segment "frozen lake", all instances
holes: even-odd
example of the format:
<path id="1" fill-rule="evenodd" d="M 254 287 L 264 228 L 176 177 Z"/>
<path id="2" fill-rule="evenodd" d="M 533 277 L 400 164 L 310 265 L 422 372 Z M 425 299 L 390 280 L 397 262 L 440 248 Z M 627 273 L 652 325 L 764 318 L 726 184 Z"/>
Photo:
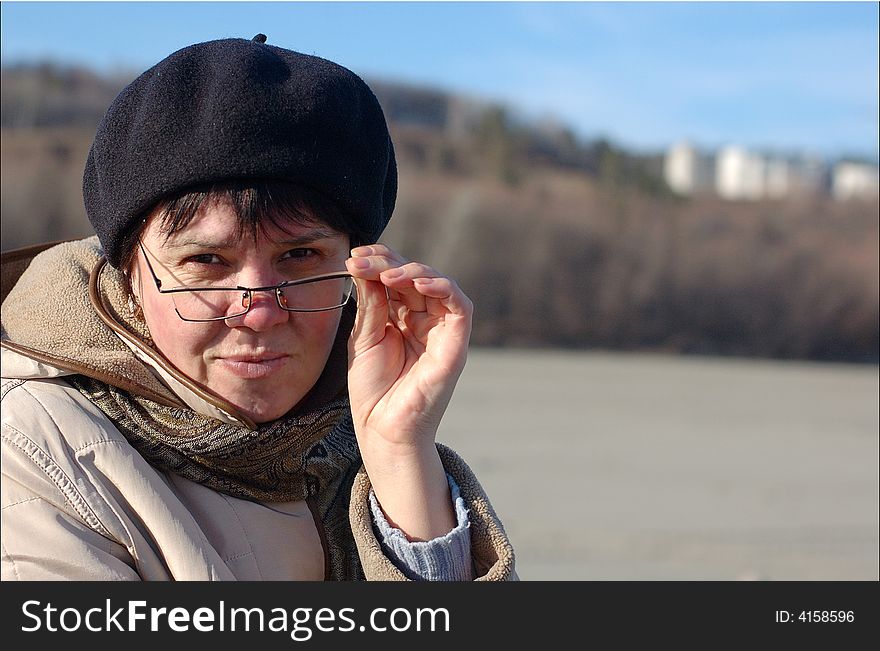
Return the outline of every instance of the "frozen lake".
<path id="1" fill-rule="evenodd" d="M 515 546 L 519 576 L 524 580 L 749 580 L 878 580 L 880 576 L 880 471 L 878 430 L 878 366 L 870 366 L 609 353 L 473 350 L 438 437 L 461 453 L 479 477 Z"/>

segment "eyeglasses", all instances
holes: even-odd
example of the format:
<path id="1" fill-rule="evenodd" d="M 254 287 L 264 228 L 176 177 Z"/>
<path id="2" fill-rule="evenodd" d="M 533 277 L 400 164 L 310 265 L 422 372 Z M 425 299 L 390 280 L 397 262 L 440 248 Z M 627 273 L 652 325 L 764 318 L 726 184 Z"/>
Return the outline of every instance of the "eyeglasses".
<path id="1" fill-rule="evenodd" d="M 152 275 L 159 293 L 171 295 L 176 312 L 180 319 L 191 322 L 202 322 L 219 321 L 243 316 L 252 308 L 254 292 L 274 292 L 278 307 L 289 312 L 321 312 L 340 308 L 348 302 L 352 295 L 354 283 L 351 275 L 345 272 L 330 273 L 297 280 L 283 282 L 277 285 L 261 287 L 181 287 L 162 289 L 162 282 L 156 275 L 142 242 L 137 240 Z"/>

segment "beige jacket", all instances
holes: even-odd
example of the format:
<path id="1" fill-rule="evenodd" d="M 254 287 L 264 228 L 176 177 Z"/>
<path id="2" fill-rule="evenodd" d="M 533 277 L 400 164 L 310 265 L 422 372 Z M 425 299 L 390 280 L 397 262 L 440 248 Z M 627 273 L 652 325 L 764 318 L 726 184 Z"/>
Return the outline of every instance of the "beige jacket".
<path id="1" fill-rule="evenodd" d="M 232 406 L 202 392 L 130 333 L 112 332 L 100 319 L 87 314 L 71 329 L 50 329 L 52 303 L 42 299 L 50 289 L 45 280 L 57 271 L 58 259 L 71 260 L 81 270 L 93 268 L 100 255 L 96 238 L 55 247 L 33 260 L 37 248 L 4 254 L 2 262 L 3 299 L 2 366 L 2 571 L 2 580 L 320 580 L 327 577 L 327 545 L 320 519 L 309 501 L 264 504 L 231 497 L 151 466 L 126 440 L 108 418 L 63 379 L 66 375 L 83 372 L 174 405 L 185 404 L 198 412 L 225 420 L 244 422 Z M 515 580 L 513 550 L 502 526 L 475 476 L 459 456 L 438 444 L 444 466 L 459 485 L 470 512 L 472 550 L 479 580 Z M 406 580 L 384 554 L 373 532 L 368 498 L 369 481 L 362 468 L 352 486 L 349 517 L 365 577 L 370 580 Z M 110 349 L 114 362 L 98 370 L 88 365 L 90 345 Z"/>

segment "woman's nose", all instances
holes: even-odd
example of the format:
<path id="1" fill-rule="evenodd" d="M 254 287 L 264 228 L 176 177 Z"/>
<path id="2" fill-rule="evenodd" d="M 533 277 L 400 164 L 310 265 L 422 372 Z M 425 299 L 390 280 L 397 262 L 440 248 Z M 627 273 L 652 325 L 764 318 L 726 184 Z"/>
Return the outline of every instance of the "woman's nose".
<path id="1" fill-rule="evenodd" d="M 280 308 L 274 290 L 265 291 L 249 292 L 250 298 L 250 308 L 244 315 L 227 320 L 227 324 L 231 327 L 246 327 L 257 332 L 266 331 L 276 326 L 287 322 L 290 318 L 290 313 Z M 247 297 L 242 307 L 247 307 Z"/>

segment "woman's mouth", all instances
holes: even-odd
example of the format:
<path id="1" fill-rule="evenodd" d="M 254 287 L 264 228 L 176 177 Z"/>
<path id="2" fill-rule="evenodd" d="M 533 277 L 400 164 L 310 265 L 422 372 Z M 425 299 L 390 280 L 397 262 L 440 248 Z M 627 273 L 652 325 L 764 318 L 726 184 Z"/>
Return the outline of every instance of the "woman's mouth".
<path id="1" fill-rule="evenodd" d="M 238 377 L 246 379 L 261 379 L 271 375 L 283 367 L 290 357 L 286 355 L 267 354 L 269 355 L 245 356 L 236 356 L 222 357 L 218 360 L 229 372 Z"/>

